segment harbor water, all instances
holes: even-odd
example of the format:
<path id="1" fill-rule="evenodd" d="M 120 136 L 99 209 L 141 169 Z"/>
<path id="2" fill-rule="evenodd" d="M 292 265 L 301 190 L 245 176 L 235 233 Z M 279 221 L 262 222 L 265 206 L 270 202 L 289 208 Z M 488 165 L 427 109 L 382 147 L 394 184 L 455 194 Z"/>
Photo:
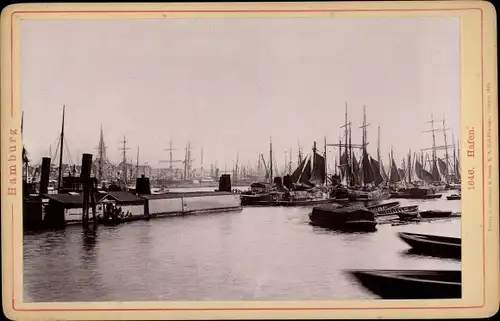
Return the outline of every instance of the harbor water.
<path id="1" fill-rule="evenodd" d="M 374 233 L 349 233 L 332 231 L 310 225 L 308 215 L 312 207 L 245 207 L 241 211 L 137 221 L 111 227 L 98 226 L 96 230 L 84 232 L 81 226 L 69 226 L 63 230 L 25 233 L 24 240 L 23 278 L 24 302 L 113 301 L 197 300 L 303 300 L 366 299 L 377 298 L 343 273 L 347 269 L 460 269 L 460 261 L 412 255 L 407 253 L 409 248 L 396 234 L 402 231 L 460 237 L 461 230 L 460 218 L 404 225 L 380 224 Z M 447 200 L 445 191 L 442 198 L 422 201 L 398 199 L 402 205 L 419 204 L 421 210 L 434 209 L 461 211 L 459 200 Z"/>

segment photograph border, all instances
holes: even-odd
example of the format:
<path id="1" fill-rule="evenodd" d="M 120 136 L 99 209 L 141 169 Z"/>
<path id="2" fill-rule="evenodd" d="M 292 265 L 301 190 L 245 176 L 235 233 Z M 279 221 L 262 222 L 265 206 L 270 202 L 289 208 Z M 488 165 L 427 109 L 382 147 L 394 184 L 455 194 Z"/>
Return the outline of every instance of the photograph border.
<path id="1" fill-rule="evenodd" d="M 2 242 L 3 302 L 6 315 L 31 319 L 37 317 L 30 312 L 52 312 L 43 317 L 61 316 L 63 312 L 98 312 L 93 314 L 72 314 L 71 318 L 83 319 L 100 318 L 112 319 L 114 315 L 102 312 L 169 312 L 169 314 L 126 314 L 131 318 L 210 318 L 210 314 L 219 318 L 255 318 L 261 316 L 268 318 L 325 317 L 362 317 L 367 315 L 385 317 L 404 316 L 410 311 L 418 312 L 418 316 L 446 317 L 461 316 L 486 316 L 494 314 L 498 309 L 498 177 L 498 122 L 496 56 L 496 15 L 494 7 L 487 1 L 438 1 L 406 2 L 393 1 L 383 3 L 377 2 L 259 3 L 93 4 L 18 4 L 7 7 L 1 12 L 2 42 L 1 70 L 2 88 L 2 110 L 1 114 L 2 140 Z M 467 48 L 461 43 L 461 124 L 460 133 L 462 149 L 463 176 L 469 173 L 471 184 L 475 185 L 475 191 L 468 191 L 464 180 L 462 208 L 473 213 L 482 211 L 481 220 L 461 216 L 462 236 L 475 237 L 480 233 L 480 242 L 471 246 L 464 243 L 463 278 L 468 278 L 478 271 L 481 275 L 481 284 L 477 284 L 473 294 L 472 303 L 463 304 L 469 291 L 464 287 L 462 299 L 401 301 L 381 300 L 358 300 L 354 303 L 346 300 L 335 300 L 337 306 L 329 306 L 329 301 L 302 301 L 305 306 L 297 306 L 297 302 L 282 301 L 217 302 L 211 301 L 189 302 L 167 302 L 29 303 L 22 302 L 22 271 L 18 262 L 22 260 L 22 231 L 20 185 L 21 152 L 19 105 L 19 20 L 24 19 L 90 19 L 96 15 L 103 19 L 107 17 L 115 19 L 158 18 L 205 16 L 263 15 L 267 17 L 310 16 L 320 15 L 334 17 L 364 15 L 372 15 L 383 13 L 393 16 L 424 16 L 429 13 L 456 14 L 461 20 L 476 21 L 480 25 L 464 26 L 461 22 L 461 42 L 468 37 L 474 37 L 479 31 L 478 48 L 472 47 Z M 476 256 L 482 258 L 479 267 L 470 256 L 474 246 L 481 246 Z M 480 67 L 465 61 L 464 53 L 473 58 L 480 54 Z M 464 79 L 464 72 L 480 79 Z M 190 315 L 172 312 L 205 312 Z M 482 113 L 477 112 L 476 104 L 481 104 Z M 466 157 L 469 150 L 475 158 Z M 158 307 L 168 304 L 176 307 Z M 467 220 L 473 224 L 463 225 Z M 234 312 L 223 315 L 219 312 Z"/>

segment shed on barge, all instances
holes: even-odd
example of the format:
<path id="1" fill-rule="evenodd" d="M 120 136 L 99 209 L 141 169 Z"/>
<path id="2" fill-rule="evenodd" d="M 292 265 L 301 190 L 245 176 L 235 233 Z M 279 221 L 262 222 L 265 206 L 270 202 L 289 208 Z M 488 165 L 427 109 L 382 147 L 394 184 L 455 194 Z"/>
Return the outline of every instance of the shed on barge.
<path id="1" fill-rule="evenodd" d="M 147 208 L 146 215 L 150 215 L 154 216 L 161 215 L 179 215 L 202 212 L 214 212 L 234 210 L 241 208 L 239 195 L 227 192 L 183 192 L 181 193 L 151 194 L 152 195 L 140 195 L 147 201 L 146 210 Z"/>
<path id="2" fill-rule="evenodd" d="M 104 209 L 107 204 L 111 204 L 115 206 L 120 207 L 123 214 L 127 216 L 143 216 L 145 212 L 145 206 L 146 200 L 136 195 L 129 192 L 123 191 L 110 191 L 105 194 L 102 198 L 98 200 L 98 213 L 102 215 L 104 213 Z"/>

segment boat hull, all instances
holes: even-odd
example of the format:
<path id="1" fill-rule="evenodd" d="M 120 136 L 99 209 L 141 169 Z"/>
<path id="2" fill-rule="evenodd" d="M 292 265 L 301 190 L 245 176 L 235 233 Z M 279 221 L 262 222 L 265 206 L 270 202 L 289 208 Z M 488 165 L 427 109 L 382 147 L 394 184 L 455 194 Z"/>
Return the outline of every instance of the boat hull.
<path id="1" fill-rule="evenodd" d="M 352 276 L 362 285 L 371 292 L 384 299 L 456 299 L 462 297 L 461 276 L 461 271 L 416 270 L 352 270 L 347 272 Z"/>
<path id="2" fill-rule="evenodd" d="M 443 211 L 433 210 L 431 211 L 421 211 L 419 214 L 421 218 L 441 218 L 450 217 L 452 213 L 451 211 Z"/>
<path id="3" fill-rule="evenodd" d="M 312 225 L 319 226 L 325 228 L 334 229 L 344 231 L 356 231 L 367 232 L 376 231 L 377 222 L 375 219 L 375 215 L 370 211 L 364 208 L 336 206 L 334 205 L 324 205 L 313 208 L 313 210 L 309 215 L 310 220 Z"/>
<path id="4" fill-rule="evenodd" d="M 402 212 L 397 214 L 400 220 L 410 220 L 417 219 L 419 215 L 418 211 L 413 211 L 415 212 Z"/>

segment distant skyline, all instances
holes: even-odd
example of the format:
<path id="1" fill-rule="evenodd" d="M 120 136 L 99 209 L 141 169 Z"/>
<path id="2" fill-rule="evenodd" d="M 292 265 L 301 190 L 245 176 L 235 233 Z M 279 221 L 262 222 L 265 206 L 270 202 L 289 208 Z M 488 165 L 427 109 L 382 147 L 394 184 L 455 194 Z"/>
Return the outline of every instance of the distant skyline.
<path id="1" fill-rule="evenodd" d="M 33 163 L 39 163 L 42 156 L 49 156 L 49 145 L 54 153 L 61 125 L 62 106 L 66 105 L 65 136 L 73 163 L 80 164 L 82 152 L 96 155 L 102 124 L 108 159 L 120 163 L 123 136 L 128 140 L 128 158 L 135 163 L 137 150 L 140 145 L 140 164 L 146 162 L 153 167 L 168 166 L 157 161 L 169 159 L 167 149 L 172 138 L 175 148 L 174 159 L 182 159 L 184 146 L 190 139 L 193 149 L 194 167 L 200 167 L 201 147 L 204 151 L 204 167 L 208 169 L 211 163 L 217 161 L 220 168 L 231 167 L 239 152 L 240 165 L 256 164 L 259 152 L 263 153 L 267 161 L 271 136 L 278 166 L 284 166 L 285 150 L 292 149 L 292 161 L 296 163 L 299 141 L 304 153 L 310 153 L 315 140 L 320 153 L 324 148 L 324 136 L 331 143 L 338 143 L 342 130 L 346 101 L 352 128 L 353 143 L 360 143 L 364 104 L 367 112 L 369 151 L 376 158 L 377 126 L 381 127 L 381 154 L 385 164 L 392 146 L 398 164 L 408 152 L 432 146 L 432 135 L 428 133 L 431 114 L 439 121 L 446 117 L 449 145 L 459 138 L 460 66 L 459 18 L 445 17 L 413 18 L 295 18 L 83 20 L 21 20 L 21 105 L 24 112 L 24 142 Z M 443 145 L 443 135 L 439 132 L 436 144 Z M 329 162 L 338 149 L 329 148 Z"/>

